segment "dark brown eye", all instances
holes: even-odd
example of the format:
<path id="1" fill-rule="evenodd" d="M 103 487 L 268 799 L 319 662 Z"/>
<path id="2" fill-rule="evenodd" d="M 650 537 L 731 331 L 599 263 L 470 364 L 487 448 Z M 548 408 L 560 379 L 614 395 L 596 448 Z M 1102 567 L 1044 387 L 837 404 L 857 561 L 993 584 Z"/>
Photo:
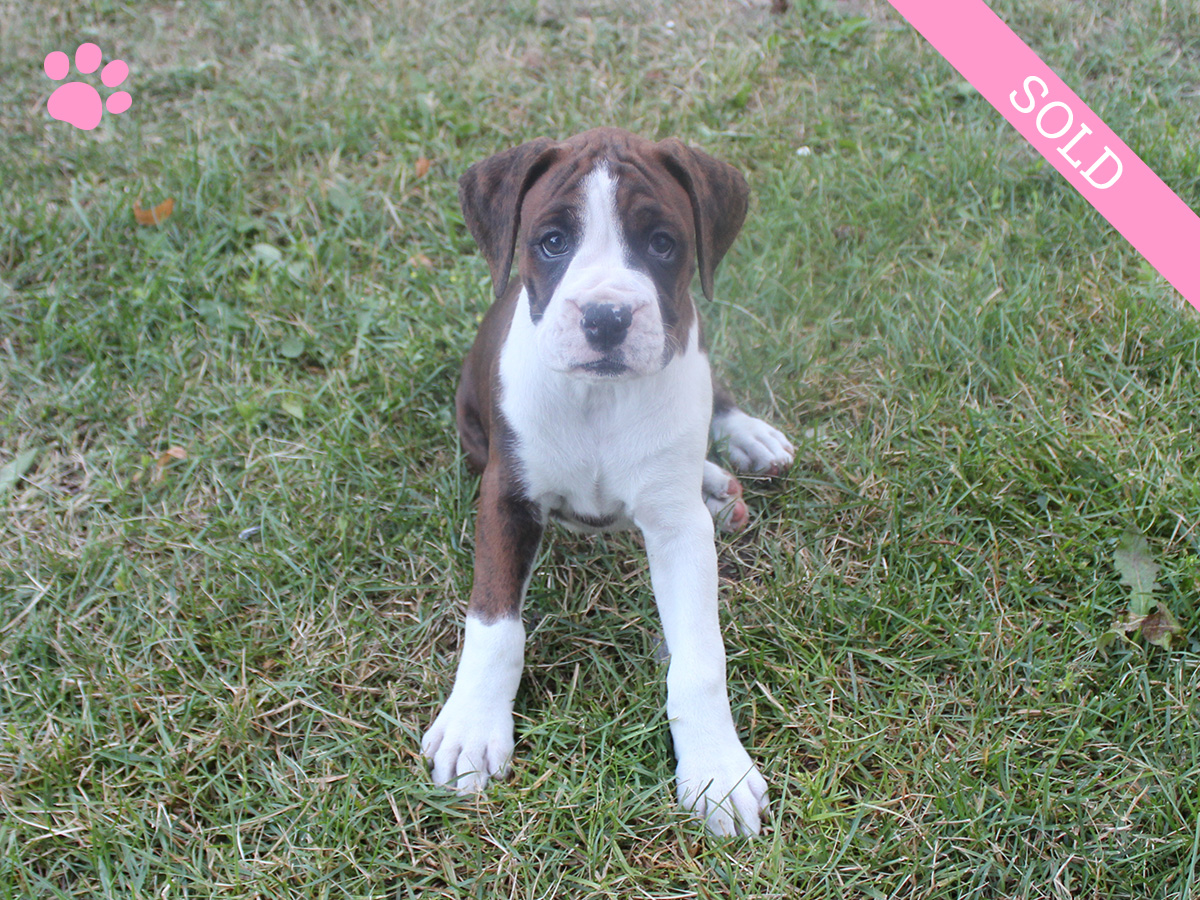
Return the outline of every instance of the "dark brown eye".
<path id="1" fill-rule="evenodd" d="M 651 236 L 648 247 L 651 255 L 661 259 L 668 259 L 673 255 L 675 248 L 675 241 L 666 232 L 657 232 Z"/>
<path id="2" fill-rule="evenodd" d="M 539 247 L 544 255 L 550 258 L 559 257 L 567 253 L 570 248 L 570 243 L 568 238 L 563 232 L 557 231 L 551 231 L 542 237 L 539 243 Z"/>

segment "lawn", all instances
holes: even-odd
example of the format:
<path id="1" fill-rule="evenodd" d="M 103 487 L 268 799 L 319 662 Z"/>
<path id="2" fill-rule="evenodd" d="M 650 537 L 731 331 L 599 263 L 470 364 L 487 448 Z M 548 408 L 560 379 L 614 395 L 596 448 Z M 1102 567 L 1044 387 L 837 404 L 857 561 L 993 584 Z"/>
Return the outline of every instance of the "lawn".
<path id="1" fill-rule="evenodd" d="M 568 0 L 141 3 L 93 0 L 60 5 L 0 2 L 0 842 L 0 898 L 862 898 L 1192 900 L 1200 896 L 1200 373 L 1200 317 L 882 0 L 797 0 L 781 15 L 764 2 Z M 703 309 L 714 361 L 746 406 L 793 436 L 798 464 L 777 484 L 748 484 L 753 527 L 720 543 L 722 610 L 735 719 L 772 788 L 771 824 L 758 841 L 715 840 L 675 808 L 657 619 L 639 538 L 550 536 L 530 590 L 514 777 L 476 803 L 431 789 L 418 741 L 450 689 L 472 561 L 474 480 L 465 469 L 452 426 L 457 367 L 491 294 L 488 275 L 457 210 L 455 180 L 468 164 L 535 135 L 563 136 L 603 123 L 690 141 L 745 171 L 754 195 L 747 223 Z M 993 7 L 1191 207 L 1200 207 L 1200 13 L 1190 0 L 1002 0 Z M 129 63 L 132 108 L 85 132 L 48 116 L 44 55 L 88 40 Z M 1134 626 L 1114 640 L 1113 626 L 1157 605 L 1179 623 L 1163 648 Z M 164 222 L 140 225 L 133 211 L 175 200 Z"/>

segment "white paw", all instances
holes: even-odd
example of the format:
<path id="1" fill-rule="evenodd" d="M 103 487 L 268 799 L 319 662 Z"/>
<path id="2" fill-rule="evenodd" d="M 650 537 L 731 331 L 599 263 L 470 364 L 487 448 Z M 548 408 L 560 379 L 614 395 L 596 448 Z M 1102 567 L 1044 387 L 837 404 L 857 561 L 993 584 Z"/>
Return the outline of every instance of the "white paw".
<path id="1" fill-rule="evenodd" d="M 677 771 L 678 797 L 681 807 L 694 813 L 704 820 L 709 832 L 719 836 L 760 834 L 762 817 L 767 807 L 767 784 L 742 746 L 735 743 L 725 748 L 707 748 L 700 752 L 693 752 L 680 759 Z"/>
<path id="2" fill-rule="evenodd" d="M 781 474 L 792 464 L 794 457 L 794 448 L 790 441 L 778 430 L 764 421 L 735 408 L 713 417 L 711 428 L 713 444 L 723 452 L 736 471 L 773 476 Z"/>
<path id="3" fill-rule="evenodd" d="M 735 477 L 710 461 L 705 461 L 702 490 L 705 504 L 719 529 L 726 532 L 734 532 L 742 530 L 749 522 L 749 511 L 743 499 L 742 487 Z"/>
<path id="4" fill-rule="evenodd" d="M 452 788 L 463 794 L 481 792 L 490 780 L 508 775 L 514 745 L 514 728 L 510 705 L 501 704 L 500 708 L 457 702 L 453 694 L 421 742 L 423 754 L 432 764 L 433 781 L 436 785 Z"/>

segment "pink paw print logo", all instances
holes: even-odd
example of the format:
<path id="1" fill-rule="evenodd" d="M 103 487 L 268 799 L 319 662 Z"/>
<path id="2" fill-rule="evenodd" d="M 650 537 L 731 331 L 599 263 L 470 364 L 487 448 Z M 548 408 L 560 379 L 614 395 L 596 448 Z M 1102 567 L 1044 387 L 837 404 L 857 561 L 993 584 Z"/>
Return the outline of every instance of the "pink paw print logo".
<path id="1" fill-rule="evenodd" d="M 99 92 L 92 85 L 79 81 L 71 81 L 56 88 L 48 99 L 47 110 L 54 119 L 66 122 L 82 130 L 92 130 L 99 124 L 105 110 L 114 115 L 125 112 L 131 105 L 132 99 L 129 93 L 123 90 L 112 93 L 106 101 L 102 101 Z M 100 67 L 102 52 L 95 43 L 83 43 L 77 47 L 75 54 L 75 68 L 82 74 L 91 74 Z M 67 54 L 61 51 L 53 51 L 44 58 L 45 74 L 53 81 L 61 81 L 69 74 L 70 64 Z M 120 60 L 112 60 L 101 70 L 101 81 L 106 87 L 115 88 L 124 83 L 129 71 L 127 64 Z"/>

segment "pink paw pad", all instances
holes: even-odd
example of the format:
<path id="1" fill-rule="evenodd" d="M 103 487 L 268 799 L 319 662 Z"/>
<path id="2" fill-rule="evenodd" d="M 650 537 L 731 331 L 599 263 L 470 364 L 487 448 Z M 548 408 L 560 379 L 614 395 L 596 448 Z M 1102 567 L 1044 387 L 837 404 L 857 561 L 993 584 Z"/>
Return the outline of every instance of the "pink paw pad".
<path id="1" fill-rule="evenodd" d="M 92 86 L 82 81 L 71 81 L 56 88 L 47 101 L 47 110 L 54 119 L 66 122 L 82 130 L 92 130 L 99 124 L 105 110 L 114 115 L 122 113 L 130 108 L 133 100 L 127 91 L 117 91 L 111 94 L 106 101 L 102 101 L 99 92 Z M 92 74 L 101 66 L 102 52 L 95 43 L 83 43 L 77 47 L 74 60 L 76 70 L 82 74 Z M 47 77 L 56 82 L 66 78 L 70 71 L 70 62 L 65 52 L 53 51 L 45 57 L 43 67 Z M 125 81 L 129 72 L 127 64 L 120 60 L 112 60 L 101 70 L 101 81 L 107 87 L 116 88 Z"/>
<path id="2" fill-rule="evenodd" d="M 739 481 L 735 478 L 731 478 L 727 490 L 729 496 L 734 499 L 724 513 L 723 529 L 732 532 L 740 531 L 749 524 L 749 510 L 743 499 L 743 489 Z"/>
<path id="3" fill-rule="evenodd" d="M 743 499 L 743 488 L 737 478 L 710 462 L 706 462 L 703 486 L 704 501 L 719 530 L 729 533 L 741 531 L 750 523 L 749 509 Z"/>

